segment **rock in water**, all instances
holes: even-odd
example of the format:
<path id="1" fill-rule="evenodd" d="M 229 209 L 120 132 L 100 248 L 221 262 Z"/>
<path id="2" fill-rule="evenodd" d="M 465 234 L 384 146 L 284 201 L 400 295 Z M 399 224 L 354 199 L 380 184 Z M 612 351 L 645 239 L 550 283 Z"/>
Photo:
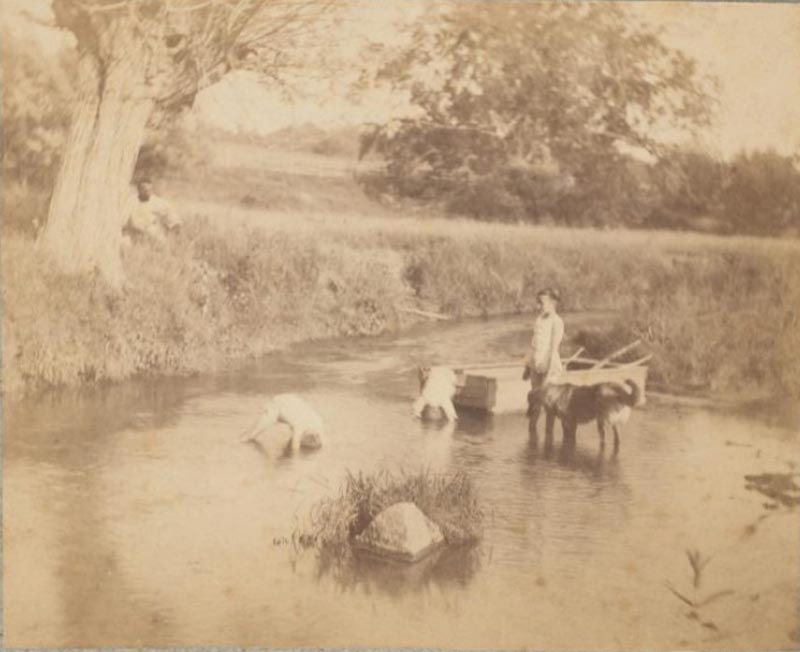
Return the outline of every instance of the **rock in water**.
<path id="1" fill-rule="evenodd" d="M 356 547 L 383 557 L 408 562 L 414 562 L 424 557 L 443 543 L 444 538 L 438 525 L 431 521 L 414 503 L 404 502 L 395 504 L 385 509 L 376 516 L 369 525 L 355 540 Z"/>

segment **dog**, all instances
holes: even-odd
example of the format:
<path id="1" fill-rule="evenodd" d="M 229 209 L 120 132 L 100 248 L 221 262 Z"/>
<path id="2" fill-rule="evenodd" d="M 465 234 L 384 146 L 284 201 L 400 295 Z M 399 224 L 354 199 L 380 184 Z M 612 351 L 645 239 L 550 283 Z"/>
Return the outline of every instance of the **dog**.
<path id="1" fill-rule="evenodd" d="M 291 430 L 291 438 L 290 443 L 293 451 L 297 451 L 300 447 L 308 449 L 316 449 L 321 447 L 323 443 L 323 423 L 321 418 L 311 405 L 299 396 L 295 394 L 280 394 L 270 398 L 256 422 L 241 435 L 240 440 L 246 442 L 255 440 L 266 429 L 270 426 L 279 423 L 287 424 Z"/>
<path id="2" fill-rule="evenodd" d="M 423 418 L 425 414 L 438 413 L 443 413 L 446 419 L 452 422 L 458 419 L 453 402 L 453 398 L 459 385 L 458 376 L 451 368 L 440 366 L 424 367 L 419 369 L 420 395 L 415 401 L 413 407 L 413 413 L 416 418 Z"/>
<path id="3" fill-rule="evenodd" d="M 584 387 L 580 386 L 549 384 L 538 390 L 533 390 L 528 394 L 529 409 L 528 413 L 531 419 L 531 432 L 535 433 L 540 409 L 544 408 L 546 415 L 546 438 L 551 438 L 556 417 L 561 421 L 564 440 L 574 441 L 578 425 L 596 420 L 601 446 L 605 447 L 605 435 L 610 429 L 614 434 L 614 452 L 618 451 L 622 426 L 629 420 L 632 409 L 645 403 L 644 390 L 631 380 L 627 380 L 623 383 L 604 383 L 597 385 Z"/>

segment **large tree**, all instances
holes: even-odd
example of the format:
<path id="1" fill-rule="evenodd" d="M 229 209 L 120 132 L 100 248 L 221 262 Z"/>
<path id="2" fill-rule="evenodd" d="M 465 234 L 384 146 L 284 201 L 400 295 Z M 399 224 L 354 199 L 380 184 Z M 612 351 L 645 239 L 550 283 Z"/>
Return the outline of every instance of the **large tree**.
<path id="1" fill-rule="evenodd" d="M 298 44 L 319 24 L 334 3 L 324 0 L 52 0 L 56 23 L 76 36 L 78 56 L 77 102 L 41 242 L 66 272 L 78 272 L 97 269 L 110 283 L 118 286 L 123 278 L 119 252 L 121 220 L 135 162 L 149 121 L 190 105 L 198 92 L 234 69 L 251 69 L 276 80 L 302 58 L 295 56 Z"/>
<path id="2" fill-rule="evenodd" d="M 570 213 L 596 204 L 610 187 L 629 184 L 631 153 L 658 157 L 662 146 L 657 134 L 665 129 L 686 129 L 705 124 L 709 118 L 709 86 L 698 76 L 693 60 L 666 46 L 657 33 L 632 18 L 621 5 L 609 3 L 481 2 L 448 4 L 419 21 L 407 46 L 390 54 L 376 77 L 406 93 L 416 113 L 377 127 L 365 141 L 365 150 L 375 148 L 386 158 L 386 180 L 391 191 L 425 199 L 442 199 L 458 206 L 479 210 L 485 203 L 531 216 L 556 210 L 565 197 L 572 203 L 562 208 Z"/>
<path id="3" fill-rule="evenodd" d="M 723 193 L 724 218 L 736 230 L 743 233 L 762 235 L 781 235 L 785 233 L 797 234 L 800 229 L 800 169 L 790 157 L 781 155 L 773 150 L 741 152 L 734 157 L 730 164 L 729 180 Z"/>

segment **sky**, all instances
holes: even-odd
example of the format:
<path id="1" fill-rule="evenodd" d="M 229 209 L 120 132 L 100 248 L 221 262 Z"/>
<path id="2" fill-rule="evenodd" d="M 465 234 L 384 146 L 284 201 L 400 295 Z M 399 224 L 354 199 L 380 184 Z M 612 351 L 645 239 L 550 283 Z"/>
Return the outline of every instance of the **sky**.
<path id="1" fill-rule="evenodd" d="M 784 154 L 800 151 L 800 4 L 680 2 L 629 2 L 636 17 L 662 30 L 665 43 L 682 50 L 697 60 L 700 70 L 719 79 L 720 95 L 715 124 L 700 135 L 699 144 L 726 158 L 742 149 L 773 148 Z M 290 102 L 272 97 L 264 91 L 241 81 L 228 80 L 219 87 L 210 89 L 199 98 L 197 111 L 213 122 L 230 127 L 242 124 L 266 131 L 289 124 L 308 122 L 328 124 L 350 124 L 366 121 L 380 121 L 404 109 L 402 100 L 380 92 L 364 98 L 359 105 L 352 105 L 339 96 Z M 350 0 L 351 7 L 342 27 L 348 38 L 340 40 L 354 45 L 369 37 L 390 42 L 398 38 L 398 25 L 417 15 L 419 3 L 412 0 Z"/>
<path id="2" fill-rule="evenodd" d="M 666 2 L 629 2 L 632 12 L 639 18 L 663 30 L 663 37 L 667 44 L 681 49 L 697 60 L 700 70 L 719 78 L 720 98 L 716 123 L 702 134 L 699 144 L 727 157 L 739 150 L 772 147 L 783 153 L 800 152 L 800 4 L 777 3 Z M 405 109 L 404 100 L 385 92 L 372 92 L 355 104 L 347 99 L 343 83 L 334 91 L 312 88 L 307 97 L 298 97 L 291 101 L 267 90 L 245 75 L 235 75 L 201 93 L 196 102 L 195 118 L 221 127 L 266 132 L 289 125 L 309 122 L 325 125 L 357 124 L 366 121 L 381 121 Z M 340 53 L 352 53 L 369 39 L 390 43 L 398 42 L 401 37 L 398 27 L 418 16 L 424 2 L 420 0 L 347 0 L 348 7 L 333 46 Z M 4 19 L 8 21 L 21 6 L 46 14 L 46 0 L 0 0 Z M 56 47 L 59 41 L 41 27 L 32 34 L 46 49 Z M 342 71 L 340 82 L 348 81 L 346 71 Z"/>
<path id="3" fill-rule="evenodd" d="M 645 20 L 664 29 L 664 39 L 669 45 L 679 48 L 696 59 L 701 68 L 719 79 L 721 87 L 718 121 L 714 129 L 705 134 L 705 143 L 726 156 L 741 148 L 749 149 L 772 146 L 784 153 L 800 151 L 800 4 L 793 4 L 641 2 L 636 5 L 638 14 Z"/>

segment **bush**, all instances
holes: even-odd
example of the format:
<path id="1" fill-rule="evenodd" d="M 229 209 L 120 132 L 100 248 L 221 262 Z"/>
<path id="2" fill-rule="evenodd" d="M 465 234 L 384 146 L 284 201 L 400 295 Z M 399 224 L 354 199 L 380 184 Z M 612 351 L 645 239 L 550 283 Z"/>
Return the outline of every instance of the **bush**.
<path id="1" fill-rule="evenodd" d="M 787 231 L 800 229 L 800 172 L 791 159 L 780 155 L 773 151 L 761 151 L 750 153 L 740 153 L 730 163 L 730 180 L 723 195 L 724 219 L 740 233 L 780 235 Z"/>
<path id="2" fill-rule="evenodd" d="M 123 292 L 116 293 L 95 275 L 63 276 L 30 239 L 16 235 L 3 240 L 4 360 L 6 392 L 34 391 L 57 386 L 118 380 L 135 375 L 163 373 L 180 374 L 211 370 L 233 360 L 254 357 L 293 341 L 344 335 L 375 335 L 397 326 L 397 307 L 406 295 L 398 256 L 384 249 L 358 250 L 344 243 L 323 246 L 316 236 L 265 230 L 239 225 L 224 227 L 205 218 L 188 219 L 182 232 L 165 247 L 144 241 L 123 249 L 123 265 L 128 279 Z"/>
<path id="3" fill-rule="evenodd" d="M 796 393 L 800 388 L 800 349 L 796 344 L 800 339 L 800 262 L 795 255 L 776 256 L 766 251 L 708 256 L 699 260 L 676 261 L 672 273 L 660 278 L 658 292 L 638 296 L 631 312 L 631 323 L 646 339 L 653 350 L 657 365 L 667 385 L 676 388 L 698 385 L 712 391 L 766 391 Z"/>

